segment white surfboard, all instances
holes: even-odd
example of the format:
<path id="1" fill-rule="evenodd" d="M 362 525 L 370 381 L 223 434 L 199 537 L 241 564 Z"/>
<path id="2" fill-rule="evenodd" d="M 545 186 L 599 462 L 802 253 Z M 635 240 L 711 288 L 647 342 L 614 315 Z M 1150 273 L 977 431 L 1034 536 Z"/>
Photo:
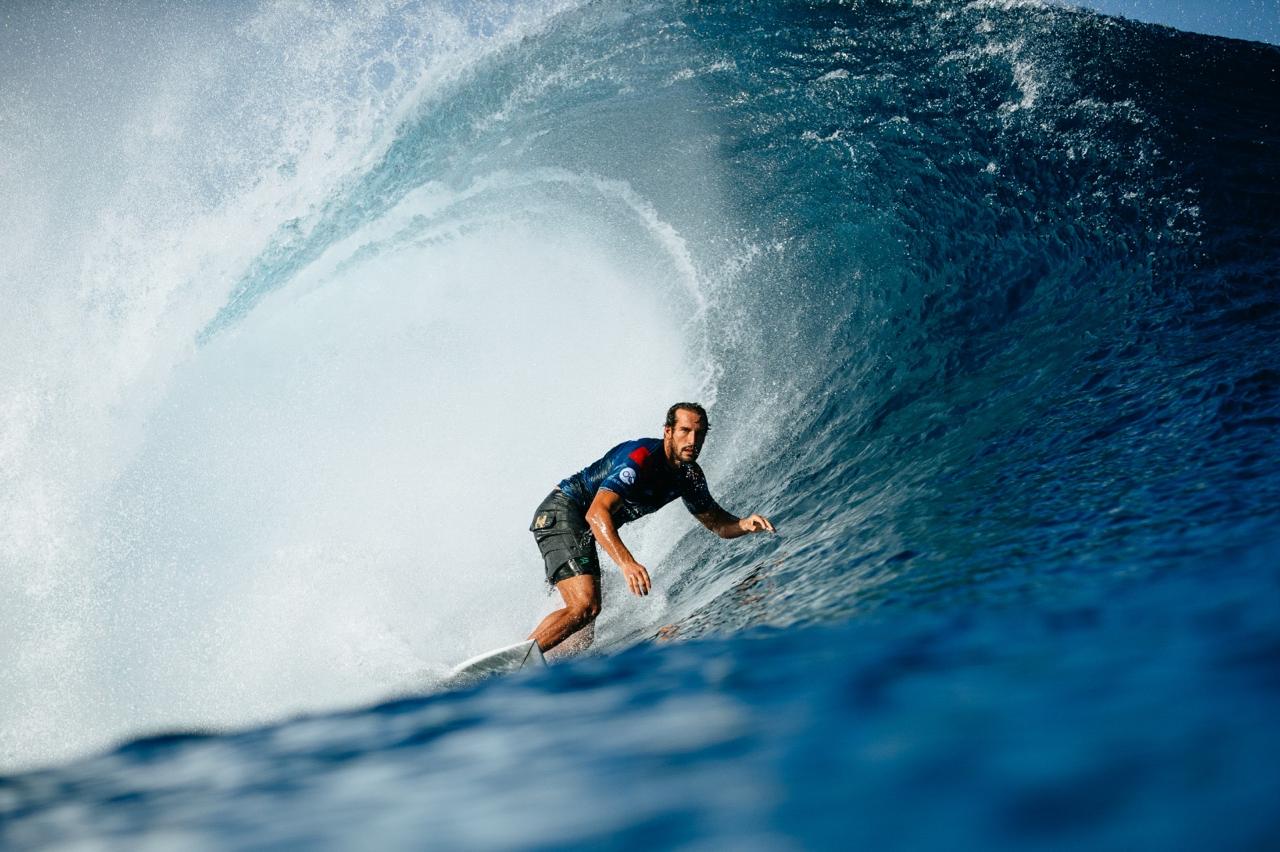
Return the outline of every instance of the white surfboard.
<path id="1" fill-rule="evenodd" d="M 461 686 L 470 684 L 491 676 L 514 672 L 522 669 L 546 667 L 546 663 L 539 647 L 535 640 L 526 640 L 517 643 L 480 654 L 465 661 L 454 668 L 446 680 L 448 686 Z"/>

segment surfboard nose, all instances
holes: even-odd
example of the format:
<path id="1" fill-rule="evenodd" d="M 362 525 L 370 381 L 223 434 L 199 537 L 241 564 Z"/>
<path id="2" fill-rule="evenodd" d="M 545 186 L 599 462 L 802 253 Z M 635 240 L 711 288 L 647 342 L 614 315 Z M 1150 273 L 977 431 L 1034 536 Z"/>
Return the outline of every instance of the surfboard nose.
<path id="1" fill-rule="evenodd" d="M 546 663 L 540 648 L 535 640 L 530 639 L 480 654 L 465 661 L 456 666 L 445 680 L 445 685 L 452 687 L 467 685 L 489 677 L 513 672 L 526 668 L 546 667 Z"/>

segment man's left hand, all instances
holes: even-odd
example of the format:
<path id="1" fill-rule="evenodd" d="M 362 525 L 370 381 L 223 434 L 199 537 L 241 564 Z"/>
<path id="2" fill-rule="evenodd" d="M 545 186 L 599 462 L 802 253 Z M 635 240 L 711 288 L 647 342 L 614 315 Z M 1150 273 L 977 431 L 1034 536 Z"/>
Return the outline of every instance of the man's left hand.
<path id="1" fill-rule="evenodd" d="M 738 521 L 739 527 L 744 533 L 763 532 L 763 531 L 776 532 L 770 521 L 766 518 L 758 514 L 753 514 L 749 516 L 742 518 Z"/>

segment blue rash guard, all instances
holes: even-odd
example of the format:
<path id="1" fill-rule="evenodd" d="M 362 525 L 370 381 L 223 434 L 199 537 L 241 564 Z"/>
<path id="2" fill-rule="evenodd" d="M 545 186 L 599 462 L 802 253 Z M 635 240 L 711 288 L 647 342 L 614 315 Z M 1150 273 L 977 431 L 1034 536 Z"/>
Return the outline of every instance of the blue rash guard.
<path id="1" fill-rule="evenodd" d="M 596 462 L 560 482 L 558 487 L 584 515 L 601 487 L 621 497 L 621 505 L 613 515 L 615 526 L 620 526 L 659 509 L 680 496 L 689 512 L 696 515 L 711 509 L 717 505 L 708 490 L 705 477 L 700 467 L 694 462 L 682 464 L 674 471 L 665 460 L 662 438 L 643 438 L 618 444 Z"/>

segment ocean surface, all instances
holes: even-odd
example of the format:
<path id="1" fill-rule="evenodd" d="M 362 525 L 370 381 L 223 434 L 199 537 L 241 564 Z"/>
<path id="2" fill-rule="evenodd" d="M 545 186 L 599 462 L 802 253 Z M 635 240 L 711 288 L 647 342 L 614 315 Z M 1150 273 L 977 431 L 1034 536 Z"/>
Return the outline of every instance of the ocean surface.
<path id="1" fill-rule="evenodd" d="M 657 2 L 404 3 L 16 9 L 6 20 L 0 104 L 0 552 L 0 848 L 1266 849 L 1280 845 L 1280 47 L 1204 36 L 1018 0 L 733 4 Z M 454 662 L 523 637 L 553 607 L 527 523 L 548 488 L 622 440 L 658 434 L 667 405 L 685 398 L 707 404 L 713 426 L 702 459 L 713 493 L 730 512 L 767 514 L 780 532 L 720 542 L 675 505 L 623 531 L 655 587 L 637 600 L 606 562 L 605 605 L 591 654 L 458 692 L 438 687 Z"/>

